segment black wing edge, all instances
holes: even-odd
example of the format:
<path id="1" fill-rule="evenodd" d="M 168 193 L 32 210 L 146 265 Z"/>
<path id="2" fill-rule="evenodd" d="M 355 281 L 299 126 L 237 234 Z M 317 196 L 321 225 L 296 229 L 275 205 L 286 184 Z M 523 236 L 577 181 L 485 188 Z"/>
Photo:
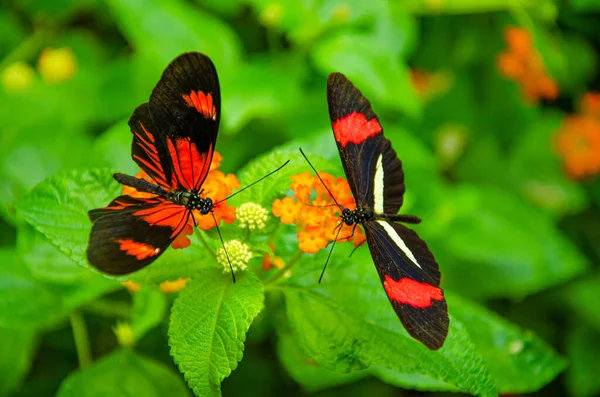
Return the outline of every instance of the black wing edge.
<path id="1" fill-rule="evenodd" d="M 330 74 L 327 81 L 327 96 L 330 118 L 332 123 L 354 112 L 363 113 L 368 121 L 374 118 L 378 119 L 370 104 L 369 100 L 364 97 L 360 90 L 356 88 L 350 80 L 346 76 L 338 72 Z"/>

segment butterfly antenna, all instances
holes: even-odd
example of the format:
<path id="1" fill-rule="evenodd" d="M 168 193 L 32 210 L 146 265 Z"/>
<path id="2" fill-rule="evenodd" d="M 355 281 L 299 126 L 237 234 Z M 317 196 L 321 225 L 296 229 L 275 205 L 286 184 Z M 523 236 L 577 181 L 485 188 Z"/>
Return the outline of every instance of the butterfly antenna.
<path id="1" fill-rule="evenodd" d="M 339 229 L 338 230 L 334 240 L 333 241 L 332 246 L 328 254 L 326 261 L 319 278 L 318 283 L 320 284 L 324 275 L 324 273 L 329 261 L 336 242 L 342 229 L 343 223 L 341 222 L 335 227 Z"/>
<path id="2" fill-rule="evenodd" d="M 233 283 L 236 283 L 236 280 L 234 271 L 226 248 L 216 220 L 216 218 L 213 212 L 211 210 L 211 214 L 215 223 L 215 226 L 219 236 L 221 243 L 226 255 L 232 275 Z"/>
<path id="3" fill-rule="evenodd" d="M 272 171 L 266 175 L 257 180 L 241 189 L 225 198 L 225 199 L 218 201 L 212 205 L 216 205 L 231 198 L 232 197 L 258 183 L 280 170 L 290 162 L 290 160 L 287 160 L 286 162 L 276 169 Z"/>
<path id="4" fill-rule="evenodd" d="M 300 147 L 299 149 L 300 151 L 303 156 L 317 176 L 337 206 L 342 210 L 343 208 L 337 201 L 325 183 L 322 179 L 319 174 L 315 168 Z"/>

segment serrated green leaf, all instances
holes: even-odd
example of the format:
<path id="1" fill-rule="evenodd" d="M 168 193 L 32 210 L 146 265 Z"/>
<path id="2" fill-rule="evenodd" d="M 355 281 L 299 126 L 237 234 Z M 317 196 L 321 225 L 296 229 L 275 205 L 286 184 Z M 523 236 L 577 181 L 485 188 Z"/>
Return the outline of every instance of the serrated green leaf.
<path id="1" fill-rule="evenodd" d="M 442 390 L 441 383 L 449 385 L 448 390 L 460 389 L 475 395 L 496 396 L 496 389 L 483 361 L 476 351 L 466 331 L 460 322 L 451 316 L 449 335 L 440 351 L 431 351 L 408 335 L 388 302 L 367 250 L 358 250 L 350 260 L 332 259 L 321 285 L 317 282 L 321 263 L 307 258 L 295 265 L 295 274 L 279 287 L 286 297 L 288 317 L 298 343 L 307 354 L 320 364 L 330 369 L 345 372 L 373 367 L 385 367 L 402 374 L 422 375 L 440 382 L 435 389 Z"/>
<path id="2" fill-rule="evenodd" d="M 25 377 L 32 363 L 36 344 L 36 333 L 31 329 L 11 329 L 0 327 L 0 339 L 2 342 L 0 345 L 0 396 L 5 396 L 9 395 L 16 390 Z"/>
<path id="3" fill-rule="evenodd" d="M 58 284 L 72 284 L 89 276 L 89 270 L 85 269 L 59 249 L 56 245 L 52 244 L 44 235 L 37 231 L 31 226 L 25 223 L 20 225 L 17 230 L 17 243 L 18 251 L 25 265 L 33 277 L 40 281 Z"/>
<path id="4" fill-rule="evenodd" d="M 63 381 L 57 394 L 58 397 L 72 397 L 112 396 L 116 397 L 139 396 L 155 397 L 168 396 L 181 397 L 190 395 L 189 391 L 182 380 L 174 371 L 163 364 L 137 354 L 128 350 L 120 350 L 114 352 L 98 361 L 91 367 L 75 371 Z"/>
<path id="5" fill-rule="evenodd" d="M 542 340 L 530 331 L 524 330 L 493 313 L 453 294 L 446 294 L 448 304 L 452 309 L 453 315 L 464 324 L 497 385 L 500 394 L 522 394 L 537 391 L 547 384 L 566 368 L 567 362 L 555 352 Z"/>
<path id="6" fill-rule="evenodd" d="M 567 344 L 567 353 L 570 363 L 569 367 L 566 374 L 566 384 L 570 394 L 575 397 L 591 397 L 600 394 L 600 378 L 597 371 L 600 365 L 600 345 L 599 340 L 600 334 L 597 330 L 580 323 L 575 323 L 575 325 L 568 335 Z"/>
<path id="7" fill-rule="evenodd" d="M 189 385 L 197 396 L 221 396 L 220 384 L 237 366 L 242 357 L 247 330 L 258 313 L 262 310 L 264 297 L 262 284 L 252 272 L 236 272 L 237 283 L 232 283 L 230 278 L 217 269 L 204 269 L 188 282 L 187 286 L 181 291 L 172 308 L 169 330 L 169 343 L 174 360 L 184 374 Z"/>
<path id="8" fill-rule="evenodd" d="M 411 82 L 408 67 L 398 58 L 398 54 L 389 51 L 376 37 L 352 32 L 342 32 L 322 39 L 314 46 L 311 52 L 312 58 L 322 73 L 327 74 L 336 71 L 343 73 L 369 98 L 373 101 L 379 101 L 408 115 L 414 117 L 420 116 L 422 109 Z"/>
<path id="9" fill-rule="evenodd" d="M 91 209 L 105 206 L 116 197 L 117 184 L 112 177 L 112 173 L 105 170 L 94 169 L 85 171 L 68 170 L 59 172 L 36 186 L 25 199 L 18 203 L 17 208 L 29 223 L 74 260 L 82 266 L 88 267 L 85 251 L 88 241 L 91 225 L 87 212 Z"/>
<path id="10" fill-rule="evenodd" d="M 321 390 L 351 383 L 369 376 L 369 371 L 355 371 L 348 373 L 344 373 L 333 371 L 321 366 L 305 354 L 300 348 L 292 336 L 292 335 L 286 332 L 280 332 L 278 336 L 277 347 L 277 353 L 280 361 L 291 377 L 305 389 L 311 393 Z"/>
<path id="11" fill-rule="evenodd" d="M 167 303 L 165 295 L 160 289 L 149 286 L 145 286 L 133 294 L 133 309 L 131 321 L 135 340 L 139 340 L 150 330 L 160 324 L 164 317 L 167 307 Z"/>

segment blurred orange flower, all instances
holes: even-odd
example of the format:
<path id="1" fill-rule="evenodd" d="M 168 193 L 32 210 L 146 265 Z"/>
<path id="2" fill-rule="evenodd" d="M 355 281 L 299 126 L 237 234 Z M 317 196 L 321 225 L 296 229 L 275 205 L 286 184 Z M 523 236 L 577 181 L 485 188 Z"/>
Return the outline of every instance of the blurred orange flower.
<path id="1" fill-rule="evenodd" d="M 174 293 L 179 291 L 185 287 L 189 279 L 185 278 L 179 278 L 179 279 L 172 281 L 165 281 L 161 283 L 160 284 L 160 289 L 165 293 Z"/>
<path id="2" fill-rule="evenodd" d="M 278 269 L 281 269 L 285 267 L 285 263 L 281 257 L 277 256 L 276 255 L 273 259 L 271 255 L 272 254 L 266 253 L 264 256 L 261 268 L 263 269 L 261 270 L 267 271 L 273 268 L 274 267 Z M 275 246 L 273 243 L 269 243 L 269 245 L 273 251 L 274 253 L 275 251 Z"/>
<path id="3" fill-rule="evenodd" d="M 228 205 L 227 200 L 220 202 L 219 201 L 223 200 L 235 190 L 240 187 L 239 181 L 235 175 L 231 174 L 225 174 L 217 168 L 221 165 L 222 157 L 216 150 L 214 153 L 209 172 L 202 186 L 202 190 L 201 197 L 210 197 L 214 203 L 219 203 L 214 206 L 212 213 L 217 221 L 217 226 L 222 221 L 229 224 L 235 221 L 235 208 Z M 176 249 L 188 247 L 191 243 L 187 236 L 193 234 L 194 218 L 199 228 L 203 230 L 207 230 L 215 226 L 215 221 L 211 215 L 203 215 L 198 211 L 194 211 L 194 217 L 189 217 L 188 223 L 181 233 L 176 237 L 171 246 Z M 153 197 L 153 194 L 143 192 L 139 192 L 134 188 L 127 186 L 123 186 L 123 193 L 133 197 L 144 198 Z M 135 176 L 152 182 L 152 179 L 143 171 L 141 171 Z"/>
<path id="4" fill-rule="evenodd" d="M 273 214 L 280 219 L 282 223 L 289 224 L 293 223 L 300 227 L 297 237 L 299 242 L 299 249 L 307 253 L 315 253 L 324 248 L 335 239 L 340 226 L 338 241 L 352 241 L 356 247 L 365 242 L 365 236 L 360 226 L 356 227 L 354 236 L 351 237 L 353 227 L 341 223 L 340 210 L 321 181 L 316 176 L 312 176 L 308 171 L 291 177 L 292 181 L 291 188 L 294 192 L 294 196 L 275 200 L 272 205 Z M 319 173 L 319 175 L 331 193 L 340 205 L 351 210 L 355 209 L 356 205 L 351 193 L 350 188 L 346 180 L 342 178 L 337 178 L 327 173 Z"/>
<path id="5" fill-rule="evenodd" d="M 496 62 L 498 70 L 506 77 L 515 81 L 520 84 L 521 90 L 523 95 L 528 102 L 533 103 L 537 102 L 540 98 L 551 99 L 555 99 L 558 95 L 558 87 L 556 83 L 547 73 L 540 55 L 534 48 L 531 36 L 527 30 L 509 25 L 504 32 L 504 36 L 508 47 L 505 51 L 498 55 Z"/>
<path id="6" fill-rule="evenodd" d="M 555 142 L 555 146 L 558 153 L 562 158 L 567 173 L 573 178 L 579 179 L 588 176 L 594 176 L 600 172 L 600 122 L 597 117 L 584 114 L 585 115 L 572 115 L 567 117 L 557 135 Z"/>

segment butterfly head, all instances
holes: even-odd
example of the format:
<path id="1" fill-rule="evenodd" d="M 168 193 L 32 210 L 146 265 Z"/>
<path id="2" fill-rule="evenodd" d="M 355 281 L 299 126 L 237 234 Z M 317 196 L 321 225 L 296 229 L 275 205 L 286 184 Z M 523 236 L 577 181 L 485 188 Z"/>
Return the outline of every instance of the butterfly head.
<path id="1" fill-rule="evenodd" d="M 371 219 L 374 215 L 372 210 L 368 209 L 358 208 L 354 210 L 351 210 L 347 208 L 343 208 L 341 214 L 342 222 L 349 226 Z"/>
<path id="2" fill-rule="evenodd" d="M 198 193 L 191 191 L 178 191 L 175 196 L 170 199 L 175 202 L 186 207 L 186 209 L 191 210 L 198 210 L 201 214 L 205 215 L 209 213 L 214 208 L 214 204 L 211 198 L 202 198 Z"/>

